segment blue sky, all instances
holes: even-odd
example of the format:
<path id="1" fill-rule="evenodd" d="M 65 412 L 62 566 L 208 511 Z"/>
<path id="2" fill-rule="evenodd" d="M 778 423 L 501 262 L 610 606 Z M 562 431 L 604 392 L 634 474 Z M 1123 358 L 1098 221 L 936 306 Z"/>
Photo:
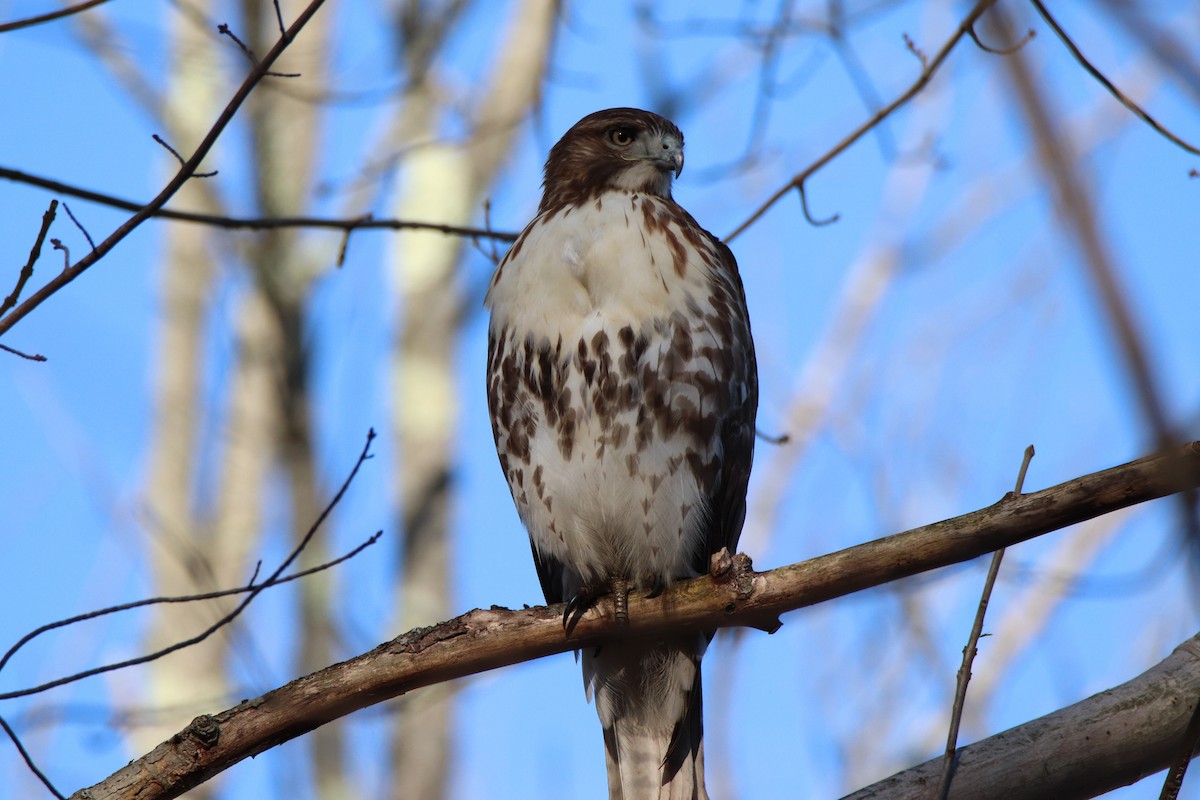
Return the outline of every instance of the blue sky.
<path id="1" fill-rule="evenodd" d="M 819 421 L 795 464 L 760 442 L 750 500 L 752 518 L 779 488 L 770 529 L 747 529 L 745 541 L 760 568 L 790 563 L 990 504 L 1011 488 L 1026 444 L 1038 447 L 1025 487 L 1035 490 L 1145 454 L 1152 441 L 1087 273 L 1051 204 L 999 60 L 965 41 L 923 96 L 817 174 L 807 187 L 814 216 L 841 215 L 833 226 L 808 226 L 793 195 L 732 243 L 745 281 L 759 351 L 762 429 L 784 433 L 795 397 L 821 403 Z M 43 365 L 0 357 L 0 505 L 0 646 L 42 623 L 148 593 L 140 510 L 145 483 L 164 223 L 152 222 L 17 326 L 3 342 L 50 357 Z M 981 561 L 790 614 L 773 637 L 754 631 L 719 638 L 705 662 L 710 788 L 722 797 L 836 796 L 934 754 L 985 568 Z M 753 208 L 869 115 L 840 55 L 824 37 L 797 38 L 783 46 L 763 135 L 751 136 L 760 59 L 741 39 L 697 25 L 735 13 L 717 2 L 668 7 L 659 16 L 693 32 L 656 37 L 637 27 L 626 5 L 574 4 L 559 35 L 553 76 L 493 196 L 492 224 L 517 230 L 536 208 L 544 152 L 576 119 L 600 107 L 655 104 L 654 82 L 705 87 L 685 95 L 674 117 L 687 134 L 687 164 L 675 197 L 718 236 L 733 230 Z M 1043 599 L 1048 616 L 997 678 L 986 638 L 974 673 L 997 688 L 960 738 L 967 743 L 1134 677 L 1196 631 L 1197 611 L 1177 547 L 1174 505 L 1162 500 L 1124 515 L 1111 533 L 1081 526 L 1012 548 L 991 605 L 989 631 Z M 1185 439 L 1200 438 L 1200 321 L 1196 159 L 1135 121 L 1072 61 L 1051 32 L 1042 25 L 1026 51 L 1065 131 L 1086 150 L 1081 165 L 1170 415 Z M 0 165 L 140 200 L 155 194 L 172 166 L 150 135 L 157 130 L 61 22 L 0 37 Z M 454 798 L 595 797 L 604 778 L 599 729 L 571 657 L 564 655 L 460 681 Z M 351 466 L 369 427 L 386 431 L 390 388 L 385 357 L 394 325 L 384 261 L 389 233 L 356 233 L 346 266 L 322 279 L 310 302 L 321 479 L 331 490 Z M 541 602 L 526 542 L 495 460 L 482 389 L 486 319 L 481 311 L 467 321 L 458 355 L 461 419 L 454 533 L 456 609 Z M 136 755 L 104 723 L 104 709 L 137 696 L 139 674 L 132 670 L 4 706 L 0 714 L 24 724 L 29 744 L 61 789 L 90 785 Z M 397 538 L 389 495 L 392 448 L 385 435 L 327 532 L 338 552 L 384 528 L 383 541 L 337 573 L 348 656 L 400 632 L 386 629 Z M 1069 3 L 1059 19 L 1092 58 L 1183 138 L 1200 139 L 1196 103 L 1106 16 Z M 885 102 L 905 89 L 920 67 L 901 34 L 933 52 L 964 13 L 959 4 L 908 3 L 864 17 L 847 40 Z M 146 617 L 129 616 L 79 627 L 31 646 L 0 675 L 0 692 L 137 653 Z M 395 79 L 382 14 L 373 4 L 330 2 L 313 24 L 335 25 L 340 39 L 334 78 L 339 87 L 385 98 Z M 263 597 L 245 621 L 262 663 L 240 679 L 254 693 L 292 679 L 286 589 Z M 0 184 L 0 292 L 7 294 L 52 195 L 8 181 Z M 149 75 L 162 75 L 172 5 L 118 0 L 107 7 L 128 51 Z M 439 68 L 465 96 L 477 81 L 512 4 L 486 3 L 474 11 Z M 364 103 L 334 109 L 321 176 L 337 181 L 352 175 L 387 105 Z M 230 770 L 223 797 L 294 796 L 285 776 L 302 743 L 292 743 Z M 352 727 L 366 797 L 379 792 L 386 705 L 357 715 Z M 208 386 L 220 386 L 233 344 L 230 321 L 241 278 L 232 264 L 214 311 Z M 1051 602 L 1047 587 L 1063 545 L 1103 535 L 1066 600 Z M 124 213 L 66 198 L 95 238 L 121 224 Z M 238 198 L 238 127 L 216 157 L 221 191 Z M 38 796 L 13 748 L 0 747 L 0 784 Z M 1153 19 L 1194 38 L 1197 15 L 1162 4 Z M 851 336 L 829 337 L 849 296 L 864 306 Z M 0 22 L 45 10 L 34 0 L 0 0 Z M 61 210 L 53 231 L 79 256 L 87 246 Z M 469 285 L 486 282 L 492 263 L 472 252 L 462 267 Z M 273 510 L 265 560 L 278 559 L 285 512 Z M 1160 778 L 1112 794 L 1117 798 L 1156 798 Z M 745 2 L 735 11 L 766 24 L 776 4 Z M 53 273 L 62 254 L 45 251 L 35 281 Z M 746 170 L 721 169 L 751 149 L 759 158 Z M 47 709 L 67 710 L 69 722 L 36 725 Z M 801 13 L 819 19 L 825 4 L 800 4 Z M 334 214 L 337 196 L 314 205 Z M 1200 797 L 1195 775 L 1183 796 Z"/>

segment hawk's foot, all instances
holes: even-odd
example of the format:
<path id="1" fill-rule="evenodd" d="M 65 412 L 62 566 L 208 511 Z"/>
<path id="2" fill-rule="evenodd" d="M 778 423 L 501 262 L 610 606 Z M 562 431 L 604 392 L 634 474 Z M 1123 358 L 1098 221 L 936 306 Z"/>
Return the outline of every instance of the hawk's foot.
<path id="1" fill-rule="evenodd" d="M 568 638 L 585 612 L 593 606 L 598 599 L 607 594 L 612 594 L 615 617 L 621 625 L 628 622 L 628 603 L 629 593 L 633 585 L 631 581 L 621 576 L 610 576 L 604 581 L 585 585 L 567 602 L 563 615 L 563 627 Z"/>

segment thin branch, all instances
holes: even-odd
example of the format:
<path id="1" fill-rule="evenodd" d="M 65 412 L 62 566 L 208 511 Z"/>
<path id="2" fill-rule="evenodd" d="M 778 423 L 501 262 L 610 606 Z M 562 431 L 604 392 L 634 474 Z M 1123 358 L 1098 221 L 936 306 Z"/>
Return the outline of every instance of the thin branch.
<path id="1" fill-rule="evenodd" d="M 68 247 L 58 238 L 50 238 L 52 249 L 62 251 L 64 260 L 63 269 L 64 272 L 70 269 L 70 252 Z"/>
<path id="2" fill-rule="evenodd" d="M 284 21 L 280 5 L 279 0 L 273 0 L 274 9 L 276 14 L 277 23 L 279 28 L 280 33 L 282 36 L 285 32 L 286 27 Z"/>
<path id="3" fill-rule="evenodd" d="M 274 63 L 323 4 L 325 0 L 311 0 L 286 33 L 279 39 L 266 56 L 247 76 L 194 153 L 159 194 L 114 231 L 89 254 L 50 281 L 0 320 L 0 334 L 4 333 L 47 299 L 99 261 L 130 233 L 162 207 L 192 175 L 253 89 L 264 77 Z"/>
<path id="4" fill-rule="evenodd" d="M 13 290 L 0 304 L 0 318 L 16 304 L 25 285 L 32 276 L 34 271 L 34 265 L 39 257 L 49 229 L 55 218 L 58 204 L 58 199 L 52 199 L 47 211 L 43 213 L 42 223 L 27 261 L 20 271 L 17 282 Z"/>
<path id="5" fill-rule="evenodd" d="M 252 65 L 258 65 L 258 59 L 251 49 L 236 35 L 226 23 L 221 23 L 216 27 L 219 33 L 228 37 L 233 40 Z"/>
<path id="6" fill-rule="evenodd" d="M 977 556 L 1124 507 L 1200 485 L 1200 442 L 1192 442 L 1168 454 L 1151 456 L 1030 494 L 1010 494 L 985 509 L 807 561 L 758 574 L 750 570 L 747 556 L 733 557 L 734 567 L 718 579 L 710 575 L 674 585 L 655 597 L 629 596 L 629 619 L 618 624 L 609 598 L 583 614 L 569 640 L 562 635 L 563 606 L 476 610 L 436 626 L 416 629 L 365 654 L 310 675 L 215 715 L 200 717 L 184 731 L 76 797 L 97 800 L 132 796 L 121 791 L 137 787 L 139 800 L 174 798 L 240 761 L 360 709 L 422 687 L 549 655 L 593 646 L 612 636 L 661 636 L 668 632 L 742 625 L 771 629 L 779 614 Z"/>
<path id="7" fill-rule="evenodd" d="M 928 69 L 929 65 L 928 58 L 925 52 L 919 48 L 911 37 L 907 33 L 903 33 L 902 37 L 907 50 L 915 56 L 921 64 L 923 69 Z M 973 38 L 974 38 L 973 29 L 970 29 Z"/>
<path id="8" fill-rule="evenodd" d="M 4 718 L 0 716 L 0 726 L 14 744 L 28 768 L 49 791 L 59 800 L 65 800 L 65 796 L 59 792 L 44 773 L 39 769 L 15 732 Z"/>
<path id="9" fill-rule="evenodd" d="M 978 0 L 954 33 L 930 60 L 928 66 L 922 70 L 915 82 L 901 95 L 873 115 L 804 170 L 797 174 L 784 186 L 779 189 L 764 202 L 744 221 L 725 237 L 725 241 L 731 241 L 760 219 L 769 209 L 792 190 L 801 190 L 801 197 L 803 202 L 803 187 L 807 179 L 847 149 L 894 112 L 913 98 L 926 86 L 957 44 L 966 36 L 975 23 L 996 0 Z"/>
<path id="10" fill-rule="evenodd" d="M 174 156 L 181 166 L 186 165 L 185 161 L 178 151 L 157 134 L 152 134 L 152 139 L 166 149 Z M 216 176 L 219 172 L 215 170 L 203 173 L 194 171 L 191 176 L 194 178 L 206 178 Z"/>
<path id="11" fill-rule="evenodd" d="M 67 204 L 64 201 L 63 205 L 64 209 L 69 217 L 88 242 L 92 250 L 95 250 L 95 243 L 87 230 L 79 221 L 72 212 Z"/>
<path id="12" fill-rule="evenodd" d="M 269 230 L 284 228 L 320 228 L 347 231 L 363 229 L 424 230 L 457 236 L 474 237 L 510 242 L 516 240 L 519 233 L 436 223 L 394 219 L 357 217 L 346 219 L 306 217 L 239 218 L 159 208 L 150 213 L 152 217 L 201 224 L 228 229 Z M 108 206 L 135 212 L 146 208 L 144 204 L 64 183 L 51 179 L 0 166 L 0 178 L 38 187 Z"/>
<path id="13" fill-rule="evenodd" d="M 381 530 L 347 553 L 330 561 L 275 579 L 269 579 L 260 584 L 255 583 L 262 562 L 257 563 L 253 576 L 245 586 L 188 595 L 148 598 L 92 611 L 43 625 L 26 634 L 12 646 L 0 659 L 0 672 L 4 669 L 10 659 L 30 641 L 47 632 L 115 613 L 153 605 L 197 602 L 242 594 L 288 583 L 334 567 L 356 556 L 363 550 L 376 543 L 382 534 Z"/>
<path id="14" fill-rule="evenodd" d="M 1036 36 L 1035 30 L 1031 28 L 1027 30 L 1026 34 L 1014 44 L 1005 48 L 996 48 L 986 45 L 978 35 L 974 27 L 972 25 L 968 32 L 974 42 L 981 50 L 994 55 L 1011 55 L 1017 52 Z"/>
<path id="15" fill-rule="evenodd" d="M 247 588 L 247 596 L 231 611 L 216 621 L 201 633 L 151 653 L 87 670 L 32 687 L 0 694 L 0 701 L 36 694 L 92 676 L 152 661 L 171 653 L 191 646 L 204 640 L 221 628 L 232 623 L 259 594 L 271 585 L 275 584 L 291 564 L 297 559 L 346 492 L 365 461 L 373 457 L 370 453 L 370 447 L 376 435 L 373 429 L 368 432 L 367 439 L 356 463 L 339 489 L 295 547 L 269 577 L 262 583 Z"/>
<path id="16" fill-rule="evenodd" d="M 51 12 L 36 16 L 17 20 L 5 23 L 0 23 L 0 34 L 53 21 L 84 11 L 109 1 L 107 0 L 86 0 L 86 1 Z"/>
<path id="17" fill-rule="evenodd" d="M 957 741 L 974 659 L 977 654 L 977 646 L 982 633 L 984 620 L 991 596 L 1006 549 L 1001 547 L 993 553 L 968 641 L 963 650 L 963 658 L 958 672 L 946 747 L 944 752 L 937 796 L 941 800 L 947 800 L 956 763 Z M 1027 470 L 1035 451 L 1032 444 L 1025 451 L 1012 496 L 1021 496 Z"/>
<path id="18" fill-rule="evenodd" d="M 0 350 L 1 350 L 28 360 L 39 362 L 44 362 L 48 360 L 44 355 L 38 354 L 29 354 L 0 342 Z"/>
<path id="19" fill-rule="evenodd" d="M 253 51 L 238 37 L 232 31 L 227 24 L 222 23 L 217 26 L 219 33 L 227 36 L 233 40 L 238 46 L 251 63 L 256 65 L 259 63 L 257 58 Z M 301 73 L 282 73 L 269 71 L 264 74 L 274 77 L 294 78 L 301 77 Z M 281 36 L 285 33 L 282 29 L 282 18 L 280 15 L 281 29 Z M 276 2 L 276 11 L 279 12 L 278 4 Z"/>
<path id="20" fill-rule="evenodd" d="M 1122 92 L 1102 73 L 1089 61 L 1039 0 L 1030 0 L 1035 8 L 1063 42 L 1077 61 L 1090 74 L 1127 108 L 1161 135 L 1181 148 L 1195 155 L 1200 155 L 1200 149 L 1186 142 L 1160 124 L 1136 103 Z"/>
<path id="21" fill-rule="evenodd" d="M 769 444 L 779 446 L 787 444 L 791 441 L 791 436 L 789 433 L 775 434 L 769 434 L 756 427 L 755 432 L 756 438 Z"/>

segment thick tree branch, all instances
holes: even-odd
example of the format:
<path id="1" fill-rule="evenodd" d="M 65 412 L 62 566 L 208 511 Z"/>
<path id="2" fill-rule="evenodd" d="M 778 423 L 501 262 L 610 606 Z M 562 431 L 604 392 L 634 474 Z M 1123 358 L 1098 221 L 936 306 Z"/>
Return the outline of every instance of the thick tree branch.
<path id="1" fill-rule="evenodd" d="M 630 597 L 628 622 L 618 627 L 607 600 L 583 616 L 568 641 L 562 631 L 562 607 L 475 610 L 434 627 L 416 629 L 365 654 L 304 677 L 218 714 L 199 717 L 180 733 L 95 786 L 74 795 L 78 800 L 161 799 L 176 797 L 236 763 L 357 710 L 425 686 L 540 657 L 592 645 L 615 635 L 657 635 L 678 629 L 741 625 L 774 628 L 779 614 L 935 568 L 957 563 L 1118 509 L 1200 485 L 1200 442 L 1192 442 L 1170 453 L 1151 456 L 1030 494 L 1008 495 L 988 508 L 800 563 L 761 573 L 750 571 L 746 557 L 739 556 L 715 577 L 708 576 L 674 586 L 656 598 Z"/>
<path id="2" fill-rule="evenodd" d="M 961 749 L 949 798 L 977 800 L 1021 800 L 1025 798 L 1086 799 L 1135 782 L 1166 767 L 1179 749 L 1200 687 L 1200 633 L 1179 645 L 1170 656 L 1144 673 L 1119 686 Z M 845 800 L 927 800 L 941 768 L 941 758 L 936 758 L 846 796 Z"/>

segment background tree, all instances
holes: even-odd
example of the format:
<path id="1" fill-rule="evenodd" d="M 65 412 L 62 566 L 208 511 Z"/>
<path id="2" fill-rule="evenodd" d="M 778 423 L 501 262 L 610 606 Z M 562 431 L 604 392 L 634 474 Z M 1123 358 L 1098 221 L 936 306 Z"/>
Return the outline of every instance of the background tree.
<path id="1" fill-rule="evenodd" d="M 1026 492 L 1128 460 L 1169 441 L 1200 437 L 1195 201 L 1196 5 L 1136 6 L 1105 0 L 1049 9 L 1097 71 L 1184 142 L 1181 147 L 1119 103 L 1027 3 L 869 2 L 611 5 L 442 1 L 325 5 L 289 47 L 270 76 L 253 91 L 202 166 L 217 175 L 189 180 L 167 207 L 216 215 L 215 225 L 150 220 L 89 271 L 3 333 L 0 343 L 50 360 L 0 359 L 5 536 L 0 541 L 0 644 L 54 619 L 146 595 L 191 593 L 246 584 L 260 558 L 268 570 L 306 532 L 346 473 L 371 425 L 385 433 L 328 526 L 303 552 L 303 567 L 343 554 L 383 527 L 381 543 L 335 569 L 264 593 L 243 617 L 200 645 L 155 662 L 0 705 L 0 711 L 60 789 L 89 785 L 204 714 L 469 608 L 537 602 L 537 582 L 493 456 L 483 403 L 483 288 L 503 241 L 426 231 L 382 232 L 301 225 L 248 229 L 233 219 L 376 217 L 515 231 L 532 215 L 544 151 L 575 119 L 598 108 L 631 103 L 670 115 L 688 134 L 688 165 L 677 192 L 704 225 L 731 241 L 742 265 L 760 353 L 763 429 L 790 441 L 760 446 L 743 546 L 761 568 L 800 560 L 986 505 L 1010 490 L 1025 444 L 1037 443 Z M 252 65 L 279 37 L 273 4 L 183 1 L 160 4 L 116 2 L 1 34 L 0 242 L 14 286 L 51 196 L 65 201 L 49 231 L 77 262 L 131 212 L 76 197 L 71 186 L 144 202 L 179 168 L 152 133 L 188 158 Z M 707 661 L 710 784 L 716 797 L 835 796 L 940 752 L 958 663 L 983 578 L 983 563 L 918 576 L 790 616 L 775 636 L 740 630 L 721 637 Z M 1137 676 L 1197 630 L 1184 500 L 1135 507 L 1012 549 L 1002 567 L 967 702 L 962 743 L 1025 721 Z M 604 782 L 600 741 L 573 667 L 558 657 L 414 694 L 362 712 L 239 765 L 198 792 L 214 796 L 591 797 Z M 92 622 L 34 642 L 0 672 L 0 693 L 177 642 L 237 605 L 232 598 Z M 12 747 L 0 751 L 0 782 L 26 797 L 42 790 Z M 57 273 L 60 253 L 47 241 L 22 300 Z M 8 5 L 0 23 L 49 10 L 25 0 Z M 821 159 L 861 125 L 867 132 L 827 162 Z M 1157 780 L 1116 794 L 1157 797 Z M 780 188 L 784 196 L 746 226 L 753 212 Z M 806 210 L 797 206 L 793 176 L 804 176 Z M 308 4 L 281 3 L 285 24 Z"/>

